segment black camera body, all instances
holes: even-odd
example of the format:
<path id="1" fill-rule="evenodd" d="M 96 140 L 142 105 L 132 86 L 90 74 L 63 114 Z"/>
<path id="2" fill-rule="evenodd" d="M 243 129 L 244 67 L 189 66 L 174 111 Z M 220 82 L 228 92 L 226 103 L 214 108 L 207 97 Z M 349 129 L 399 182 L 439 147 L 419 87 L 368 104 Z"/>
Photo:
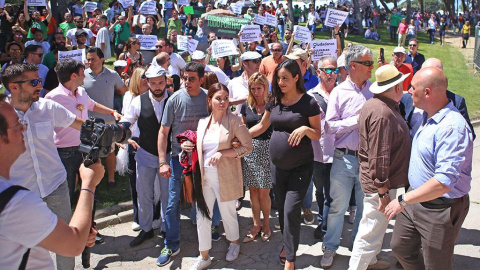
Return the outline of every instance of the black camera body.
<path id="1" fill-rule="evenodd" d="M 98 158 L 107 157 L 111 151 L 111 146 L 113 142 L 124 143 L 131 137 L 130 123 L 126 122 L 122 122 L 118 124 L 105 124 L 104 119 L 91 117 L 92 118 L 86 120 L 82 125 L 80 136 L 81 143 L 78 150 L 83 154 L 84 161 L 84 165 L 88 166 L 96 162 Z"/>

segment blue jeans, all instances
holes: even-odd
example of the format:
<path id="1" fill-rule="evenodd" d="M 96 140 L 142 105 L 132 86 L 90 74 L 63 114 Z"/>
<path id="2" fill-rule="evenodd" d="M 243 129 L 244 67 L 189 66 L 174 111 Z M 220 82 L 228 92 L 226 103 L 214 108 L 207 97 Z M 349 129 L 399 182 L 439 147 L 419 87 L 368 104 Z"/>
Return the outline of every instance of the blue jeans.
<path id="1" fill-rule="evenodd" d="M 390 26 L 390 36 L 391 40 L 395 41 L 397 38 L 397 32 L 398 26 Z"/>
<path id="2" fill-rule="evenodd" d="M 313 201 L 313 181 L 311 181 L 309 187 L 305 196 L 302 202 L 302 209 L 310 209 L 312 205 Z"/>
<path id="3" fill-rule="evenodd" d="M 170 162 L 170 166 L 172 169 L 172 175 L 169 181 L 169 195 L 167 208 L 165 217 L 166 223 L 166 237 L 164 241 L 165 247 L 174 251 L 179 248 L 180 236 L 180 201 L 182 193 L 182 184 L 181 177 L 183 168 L 180 164 L 179 160 L 179 156 L 172 156 Z"/>
<path id="4" fill-rule="evenodd" d="M 434 41 L 435 33 L 435 29 L 428 29 L 428 31 L 430 38 L 430 43 L 433 43 Z"/>
<path id="5" fill-rule="evenodd" d="M 308 28 L 312 34 L 314 34 L 316 29 L 316 24 L 315 23 L 311 25 L 308 25 Z"/>
<path id="6" fill-rule="evenodd" d="M 280 40 L 283 41 L 284 37 L 285 27 L 285 25 L 280 25 L 279 23 L 278 28 L 280 36 Z"/>
<path id="7" fill-rule="evenodd" d="M 214 206 L 213 210 L 212 223 L 212 227 L 216 227 L 220 224 L 221 220 L 221 217 L 220 212 L 218 207 L 218 203 L 216 200 Z M 197 208 L 194 204 L 191 209 L 191 213 L 190 217 L 192 221 L 196 222 Z"/>
<path id="8" fill-rule="evenodd" d="M 324 241 L 325 247 L 331 250 L 337 250 L 339 245 L 343 227 L 345 211 L 347 211 L 353 186 L 355 189 L 355 193 L 357 208 L 352 236 L 353 240 L 357 232 L 363 209 L 363 201 L 364 195 L 359 180 L 359 163 L 358 158 L 352 155 L 346 155 L 341 151 L 337 149 L 335 151 L 330 177 L 330 194 L 332 201 L 329 209 L 327 225 L 328 229 Z"/>
<path id="9" fill-rule="evenodd" d="M 79 152 L 78 147 L 69 147 L 65 148 L 57 148 L 58 153 L 67 173 L 67 181 L 69 193 L 70 201 L 71 205 L 74 205 L 75 199 L 75 195 L 74 195 L 76 184 L 75 186 L 77 174 L 79 177 L 79 169 L 82 162 L 83 161 L 82 154 Z M 80 176 L 78 181 L 81 181 Z"/>

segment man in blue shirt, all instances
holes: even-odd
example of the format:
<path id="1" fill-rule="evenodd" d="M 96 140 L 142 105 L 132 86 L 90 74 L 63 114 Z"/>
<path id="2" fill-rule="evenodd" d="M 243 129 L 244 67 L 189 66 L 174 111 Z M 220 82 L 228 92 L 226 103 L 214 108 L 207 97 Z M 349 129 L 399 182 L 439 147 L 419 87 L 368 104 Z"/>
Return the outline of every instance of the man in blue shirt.
<path id="1" fill-rule="evenodd" d="M 469 199 L 468 194 L 470 190 L 473 149 L 473 140 L 472 131 L 463 117 L 447 97 L 447 79 L 440 69 L 433 67 L 420 69 L 411 81 L 413 90 L 412 97 L 414 106 L 424 110 L 423 123 L 415 135 L 413 141 L 408 176 L 412 190 L 392 201 L 385 209 L 385 214 L 389 220 L 398 214 L 391 243 L 392 250 L 405 269 L 452 269 L 452 264 L 454 245 L 469 208 Z M 419 251 L 423 248 L 423 254 Z"/>
<path id="2" fill-rule="evenodd" d="M 414 74 L 422 68 L 422 66 L 425 61 L 425 59 L 424 55 L 418 52 L 418 48 L 419 44 L 417 39 L 413 38 L 409 40 L 408 51 L 406 55 L 406 59 L 405 59 L 404 63 L 408 63 L 412 65 L 414 73 Z"/>

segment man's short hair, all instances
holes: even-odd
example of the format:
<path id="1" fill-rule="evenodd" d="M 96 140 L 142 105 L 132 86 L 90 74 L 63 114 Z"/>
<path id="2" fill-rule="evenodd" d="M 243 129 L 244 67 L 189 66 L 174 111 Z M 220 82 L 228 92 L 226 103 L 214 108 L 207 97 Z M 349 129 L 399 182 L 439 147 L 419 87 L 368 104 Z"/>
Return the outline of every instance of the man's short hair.
<path id="1" fill-rule="evenodd" d="M 196 72 L 199 78 L 200 78 L 204 77 L 205 71 L 204 65 L 200 64 L 202 63 L 195 62 L 191 62 L 185 65 L 185 71 L 192 72 Z"/>
<path id="2" fill-rule="evenodd" d="M 172 45 L 169 39 L 165 38 L 161 38 L 157 41 L 164 41 L 165 42 L 165 46 L 169 46 L 172 47 Z"/>
<path id="3" fill-rule="evenodd" d="M 58 62 L 55 68 L 55 71 L 57 74 L 58 79 L 61 84 L 63 84 L 69 81 L 70 81 L 72 73 L 78 74 L 81 68 L 85 69 L 85 68 L 84 64 L 78 61 L 71 59 L 65 59 L 65 60 Z"/>
<path id="4" fill-rule="evenodd" d="M 100 17 L 101 21 L 102 20 L 108 21 L 108 17 L 106 15 L 102 14 Z"/>
<path id="5" fill-rule="evenodd" d="M 34 53 L 40 48 L 40 49 L 44 49 L 39 45 L 30 45 L 26 47 L 24 51 L 24 57 L 27 58 L 29 54 Z"/>
<path id="6" fill-rule="evenodd" d="M 90 47 L 87 49 L 87 53 L 96 53 L 99 58 L 104 58 L 104 54 L 102 50 L 100 49 L 102 48 L 96 47 Z"/>
<path id="7" fill-rule="evenodd" d="M 419 44 L 418 40 L 416 38 L 412 38 L 408 41 L 410 42 L 414 41 L 415 42 L 418 44 Z"/>
<path id="8" fill-rule="evenodd" d="M 360 58 L 367 54 L 373 57 L 373 53 L 372 50 L 362 45 L 353 45 L 345 54 L 345 67 L 349 72 L 351 67 L 351 62 L 356 61 Z"/>
<path id="9" fill-rule="evenodd" d="M 0 139 L 8 139 L 8 124 L 6 119 L 3 114 L 0 114 Z M 5 105 L 1 103 L 4 102 L 7 96 L 7 95 L 0 93 L 0 110 L 2 106 L 6 106 Z"/>
<path id="10" fill-rule="evenodd" d="M 318 62 L 318 68 L 324 68 L 323 65 L 323 61 L 327 61 L 331 62 L 336 63 L 337 59 L 336 57 L 329 55 L 325 55 L 321 57 Z"/>
<path id="11" fill-rule="evenodd" d="M 9 66 L 4 69 L 2 73 L 2 81 L 5 88 L 9 90 L 9 83 L 16 81 L 23 73 L 31 71 L 38 71 L 38 69 L 37 65 L 28 63 L 17 63 Z"/>

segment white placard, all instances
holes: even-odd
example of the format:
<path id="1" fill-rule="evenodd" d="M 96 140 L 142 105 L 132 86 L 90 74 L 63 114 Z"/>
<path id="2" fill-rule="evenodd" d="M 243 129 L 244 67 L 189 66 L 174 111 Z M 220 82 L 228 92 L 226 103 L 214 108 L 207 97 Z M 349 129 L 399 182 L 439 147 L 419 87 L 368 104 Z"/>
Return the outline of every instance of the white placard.
<path id="1" fill-rule="evenodd" d="M 236 4 L 231 4 L 231 6 L 232 12 L 238 15 L 242 13 L 242 5 Z"/>
<path id="2" fill-rule="evenodd" d="M 242 26 L 241 32 L 242 34 L 240 38 L 240 42 L 247 42 L 260 41 L 261 39 L 261 35 L 260 37 L 261 32 L 260 27 L 259 25 L 244 25 L 246 26 Z"/>
<path id="3" fill-rule="evenodd" d="M 58 51 L 58 60 L 59 62 L 67 59 L 72 59 L 83 63 L 83 61 L 85 58 L 85 49 L 77 49 L 79 50 L 63 51 Z"/>
<path id="4" fill-rule="evenodd" d="M 214 40 L 212 43 L 212 57 L 216 58 L 233 55 L 238 55 L 237 47 L 234 44 L 232 40 L 227 40 L 221 39 L 223 40 Z"/>
<path id="5" fill-rule="evenodd" d="M 295 34 L 294 39 L 302 42 L 311 42 L 312 38 L 312 35 L 310 31 L 307 27 L 295 25 L 294 28 L 294 30 Z"/>
<path id="6" fill-rule="evenodd" d="M 5 0 L 0 0 L 0 8 L 4 8 L 5 2 Z"/>
<path id="7" fill-rule="evenodd" d="M 220 5 L 223 5 L 224 6 L 228 4 L 228 0 L 222 0 L 218 1 L 219 6 Z"/>
<path id="8" fill-rule="evenodd" d="M 85 11 L 88 12 L 92 12 L 96 9 L 97 5 L 97 2 L 93 2 L 87 1 L 84 3 Z"/>
<path id="9" fill-rule="evenodd" d="M 145 24 L 146 22 L 146 17 L 142 15 L 134 15 L 133 20 L 134 23 L 136 23 L 138 19 L 138 16 L 140 16 L 140 20 L 139 22 L 141 25 L 137 25 L 137 26 L 142 27 L 140 26 L 142 25 Z"/>
<path id="10" fill-rule="evenodd" d="M 330 39 L 328 40 L 315 40 L 310 43 L 310 46 L 313 51 L 312 60 L 315 61 L 319 60 L 322 56 L 327 55 L 337 56 L 336 52 L 337 48 L 337 40 L 335 39 Z"/>
<path id="11" fill-rule="evenodd" d="M 46 0 L 27 0 L 27 6 L 45 6 L 47 5 Z"/>
<path id="12" fill-rule="evenodd" d="M 345 20 L 348 17 L 349 13 L 348 12 L 332 9 L 327 9 L 325 22 L 326 26 L 331 27 L 333 27 L 342 25 Z"/>
<path id="13" fill-rule="evenodd" d="M 146 14 L 155 15 L 157 14 L 156 9 L 156 2 L 152 1 L 145 1 L 140 7 L 139 13 L 142 14 Z"/>
<path id="14" fill-rule="evenodd" d="M 267 3 L 271 2 L 271 0 L 262 0 L 262 3 Z"/>
<path id="15" fill-rule="evenodd" d="M 156 48 L 157 36 L 155 35 L 136 35 L 136 38 L 138 38 L 141 45 L 141 49 L 144 50 L 155 50 Z"/>
<path id="16" fill-rule="evenodd" d="M 196 51 L 199 41 L 198 41 L 194 39 L 188 39 L 188 51 L 191 56 L 195 50 Z"/>
<path id="17" fill-rule="evenodd" d="M 188 51 L 188 38 L 187 36 L 177 35 L 177 49 L 180 51 Z"/>
<path id="18" fill-rule="evenodd" d="M 255 14 L 254 18 L 254 22 L 255 24 L 264 25 L 266 24 L 266 17 L 256 14 Z"/>
<path id="19" fill-rule="evenodd" d="M 134 0 L 118 0 L 124 9 L 126 9 L 130 6 L 134 6 L 135 3 Z"/>
<path id="20" fill-rule="evenodd" d="M 167 9 L 173 9 L 174 7 L 174 2 L 172 1 L 165 1 L 164 8 Z"/>
<path id="21" fill-rule="evenodd" d="M 178 0 L 177 3 L 178 7 L 179 6 L 183 5 L 188 6 L 190 5 L 190 1 L 188 0 Z"/>
<path id="22" fill-rule="evenodd" d="M 276 16 L 266 13 L 265 14 L 266 21 L 265 24 L 275 27 L 277 27 L 277 20 Z"/>

